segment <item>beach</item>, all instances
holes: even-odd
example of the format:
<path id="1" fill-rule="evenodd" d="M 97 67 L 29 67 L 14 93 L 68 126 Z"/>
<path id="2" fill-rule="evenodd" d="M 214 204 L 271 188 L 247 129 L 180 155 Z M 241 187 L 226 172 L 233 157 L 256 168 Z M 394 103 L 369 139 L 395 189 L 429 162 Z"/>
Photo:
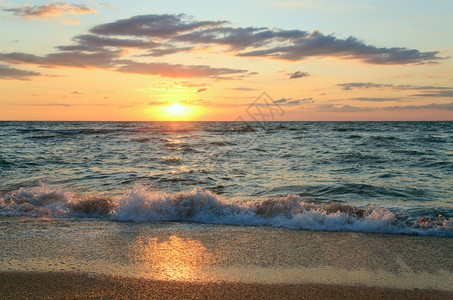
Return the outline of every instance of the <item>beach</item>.
<path id="1" fill-rule="evenodd" d="M 170 223 L 152 224 L 121 223 L 93 220 L 62 220 L 19 218 L 1 218 L 3 242 L 0 246 L 1 296 L 5 298 L 29 297 L 84 298 L 150 298 L 279 298 L 395 298 L 420 299 L 453 297 L 453 262 L 451 258 L 451 242 L 449 238 L 342 232 L 323 232 L 236 226 Z"/>
<path id="2" fill-rule="evenodd" d="M 431 290 L 405 290 L 358 286 L 321 285 L 317 284 L 254 284 L 225 282 L 221 283 L 200 283 L 157 281 L 124 277 L 98 276 L 76 273 L 30 273 L 18 272 L 12 273 L 0 272 L 0 297 L 7 299 L 76 299 L 87 299 L 91 298 L 100 299 L 108 298 L 135 299 L 280 299 L 448 299 L 453 298 L 453 293 Z"/>

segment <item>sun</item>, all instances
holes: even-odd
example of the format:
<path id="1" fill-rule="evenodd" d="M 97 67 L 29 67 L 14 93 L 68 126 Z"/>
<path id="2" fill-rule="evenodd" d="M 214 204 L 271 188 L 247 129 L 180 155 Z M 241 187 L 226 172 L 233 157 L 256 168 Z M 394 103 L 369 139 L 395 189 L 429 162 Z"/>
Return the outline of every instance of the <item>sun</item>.
<path id="1" fill-rule="evenodd" d="M 151 106 L 148 111 L 149 113 L 153 115 L 154 120 L 165 121 L 191 121 L 195 119 L 199 116 L 203 114 L 205 110 L 204 108 L 198 105 L 188 104 L 177 102 L 173 102 L 166 105 L 161 105 Z"/>
<path id="2" fill-rule="evenodd" d="M 178 103 L 174 103 L 166 107 L 166 111 L 169 113 L 174 115 L 175 116 L 184 116 L 187 112 L 187 108 L 184 106 Z"/>

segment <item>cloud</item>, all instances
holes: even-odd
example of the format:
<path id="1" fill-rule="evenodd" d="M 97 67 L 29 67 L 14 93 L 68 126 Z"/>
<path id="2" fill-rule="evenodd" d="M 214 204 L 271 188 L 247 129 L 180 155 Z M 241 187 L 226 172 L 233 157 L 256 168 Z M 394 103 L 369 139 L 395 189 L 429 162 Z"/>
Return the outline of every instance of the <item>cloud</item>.
<path id="1" fill-rule="evenodd" d="M 351 90 L 355 88 L 360 89 L 385 89 L 396 90 L 400 91 L 403 90 L 416 91 L 420 92 L 415 94 L 409 95 L 416 97 L 427 97 L 431 98 L 440 97 L 453 98 L 453 87 L 437 86 L 427 86 L 405 85 L 382 84 L 367 82 L 369 83 L 359 82 L 353 83 L 347 83 L 337 84 L 344 90 Z M 370 99 L 374 98 L 357 98 L 350 100 Z M 385 97 L 381 99 L 386 99 Z M 391 97 L 387 99 L 392 99 Z"/>
<path id="2" fill-rule="evenodd" d="M 348 100 L 352 100 L 356 101 L 373 102 L 378 102 L 395 101 L 401 101 L 401 99 L 397 98 L 374 98 L 362 97 L 358 97 L 356 98 L 352 98 Z"/>
<path id="3" fill-rule="evenodd" d="M 187 78 L 206 77 L 228 79 L 229 78 L 224 76 L 239 74 L 247 72 L 247 70 L 223 68 L 214 68 L 204 65 L 188 65 L 188 66 L 179 64 L 159 63 L 143 63 L 130 60 L 116 60 L 116 70 L 125 73 L 131 73 L 149 75 L 158 75 L 166 77 L 179 78 Z"/>
<path id="4" fill-rule="evenodd" d="M 164 40 L 172 46 L 160 51 L 156 51 L 156 55 L 162 55 L 168 52 L 173 53 L 170 49 L 174 48 L 184 52 L 189 48 L 203 48 L 207 45 L 225 46 L 237 56 L 284 59 L 291 61 L 298 61 L 316 57 L 333 57 L 343 59 L 353 59 L 372 64 L 413 64 L 430 63 L 440 59 L 437 51 L 423 52 L 416 49 L 409 49 L 402 47 L 394 47 L 388 48 L 369 45 L 352 36 L 342 40 L 332 35 L 325 35 L 319 31 L 286 30 L 263 27 L 226 27 L 227 21 L 195 21 L 191 18 L 183 14 L 175 15 L 166 14 L 162 15 L 151 14 L 149 15 L 141 15 L 95 26 L 91 29 L 91 33 L 107 36 L 128 36 L 144 38 L 151 38 Z M 178 43 L 183 43 L 186 47 L 178 47 Z"/>
<path id="5" fill-rule="evenodd" d="M 96 67 L 103 68 L 107 68 L 111 67 L 114 59 L 120 57 L 120 51 L 113 51 L 104 49 L 93 52 L 71 51 L 48 54 L 44 56 L 38 56 L 36 55 L 18 52 L 6 53 L 0 53 L 0 60 L 14 64 L 34 64 L 46 67 L 62 66 L 66 66 L 84 68 Z"/>
<path id="6" fill-rule="evenodd" d="M 24 106 L 41 107 L 67 107 L 74 106 L 74 104 L 60 103 L 36 103 L 34 104 L 15 104 L 18 106 Z"/>
<path id="7" fill-rule="evenodd" d="M 201 88 L 196 91 L 198 93 L 203 92 L 207 90 L 207 88 Z"/>
<path id="8" fill-rule="evenodd" d="M 306 77 L 310 76 L 310 74 L 306 72 L 297 71 L 291 74 L 290 75 L 290 79 L 294 79 L 299 78 Z"/>
<path id="9" fill-rule="evenodd" d="M 401 106 L 392 106 L 381 108 L 384 110 L 390 110 L 388 111 L 397 110 L 417 109 L 427 109 L 446 110 L 453 110 L 453 102 L 449 103 L 443 104 L 434 103 L 427 105 L 423 105 L 415 106 L 417 105 Z"/>
<path id="10" fill-rule="evenodd" d="M 98 13 L 94 9 L 82 4 L 71 4 L 59 2 L 55 3 L 52 2 L 48 4 L 40 6 L 35 6 L 25 5 L 20 7 L 14 8 L 4 8 L 3 11 L 11 12 L 15 15 L 28 18 L 46 18 L 50 16 L 62 15 L 69 14 L 79 14 Z"/>
<path id="11" fill-rule="evenodd" d="M 296 99 L 294 100 L 291 98 L 282 98 L 274 101 L 274 103 L 278 104 L 279 105 L 283 105 L 294 106 L 306 103 L 314 103 L 313 98 L 309 97 L 311 98 Z"/>
<path id="12" fill-rule="evenodd" d="M 366 63 L 385 64 L 427 63 L 441 58 L 437 56 L 438 52 L 421 52 L 415 49 L 397 48 L 380 48 L 366 44 L 353 37 L 342 39 L 316 31 L 310 33 L 306 31 L 274 29 L 266 27 L 231 27 L 227 21 L 197 21 L 183 14 L 174 15 L 166 14 L 161 15 L 151 14 L 136 16 L 94 26 L 90 29 L 88 34 L 76 35 L 72 45 L 59 45 L 56 52 L 43 55 L 17 52 L 7 53 L 0 53 L 0 61 L 12 64 L 32 64 L 44 67 L 60 67 L 99 68 L 121 72 L 177 78 L 186 78 L 207 77 L 219 79 L 238 79 L 256 74 L 247 70 L 227 68 L 220 68 L 204 65 L 192 65 L 172 64 L 161 62 L 142 62 L 131 59 L 138 56 L 159 57 L 177 52 L 194 51 L 213 51 L 219 54 L 219 48 L 233 55 L 247 57 L 274 58 L 295 61 L 313 58 L 332 57 L 343 59 L 355 59 Z M 29 17 L 42 17 L 59 14 L 94 13 L 93 9 L 81 4 L 69 4 L 57 2 L 41 6 L 25 6 L 6 10 L 19 15 Z M 305 72 L 298 71 L 289 75 L 292 79 L 310 76 Z M 140 52 L 135 55 L 128 55 L 131 49 Z M 349 84 L 342 89 L 353 89 L 353 85 Z"/>
<path id="13" fill-rule="evenodd" d="M 32 78 L 30 77 L 42 76 L 42 74 L 37 72 L 22 70 L 14 68 L 11 68 L 5 65 L 0 65 L 0 80 L 29 80 Z"/>
<path id="14" fill-rule="evenodd" d="M 354 83 L 345 83 L 339 84 L 336 86 L 341 86 L 343 90 L 351 90 L 354 88 L 366 89 L 371 88 L 376 88 L 391 87 L 389 88 L 395 87 L 391 84 L 379 84 L 368 82 L 369 83 L 360 82 L 356 82 Z"/>
<path id="15" fill-rule="evenodd" d="M 333 105 L 331 104 L 321 105 L 317 107 L 317 111 L 322 112 L 354 112 L 377 111 L 386 111 L 409 110 L 429 109 L 440 110 L 453 110 L 453 102 L 445 104 L 434 103 L 427 105 L 416 105 L 398 106 L 376 107 L 361 107 L 346 105 Z"/>
<path id="16" fill-rule="evenodd" d="M 66 18 L 63 22 L 63 24 L 69 24 L 80 25 L 81 22 L 79 20 L 71 18 L 67 19 Z"/>
<path id="17" fill-rule="evenodd" d="M 429 93 L 428 92 L 424 93 L 414 94 L 410 96 L 427 97 L 442 97 L 453 98 L 453 88 L 449 89 L 451 90 L 441 90 Z"/>
<path id="18" fill-rule="evenodd" d="M 254 50 L 237 54 L 240 56 L 251 57 L 266 57 L 293 61 L 297 61 L 315 57 L 333 57 L 343 59 L 353 59 L 372 64 L 414 64 L 431 63 L 435 60 L 442 59 L 437 56 L 438 51 L 426 52 L 421 52 L 415 49 L 410 49 L 398 47 L 386 48 L 368 45 L 352 36 L 345 39 L 339 39 L 331 35 L 325 35 L 318 31 L 314 31 L 309 34 L 298 38 L 286 41 L 286 44 L 279 45 L 271 48 Z"/>
<path id="19" fill-rule="evenodd" d="M 57 49 L 61 51 L 86 51 L 90 52 L 101 51 L 106 47 L 125 48 L 149 48 L 158 46 L 159 44 L 152 41 L 147 41 L 135 39 L 123 39 L 107 37 L 100 36 L 89 34 L 83 35 L 77 35 L 72 39 L 78 43 L 75 45 L 61 46 L 57 46 Z"/>
<path id="20" fill-rule="evenodd" d="M 325 105 L 321 105 L 317 107 L 317 111 L 322 112 L 358 112 L 371 111 L 375 110 L 375 108 L 367 107 L 359 107 L 347 105 L 337 105 L 327 104 Z"/>
<path id="21" fill-rule="evenodd" d="M 183 14 L 175 15 L 170 15 L 166 14 L 162 15 L 151 14 L 135 16 L 127 19 L 119 20 L 111 23 L 107 23 L 95 26 L 90 31 L 93 33 L 103 35 L 124 35 L 150 37 L 168 37 L 183 33 L 184 32 L 196 30 L 206 27 L 213 26 L 217 26 L 227 23 L 224 21 L 207 21 L 201 22 L 193 21 Z"/>
<path id="22" fill-rule="evenodd" d="M 204 87 L 209 86 L 205 83 L 194 83 L 186 81 L 176 81 L 171 83 L 173 84 L 171 85 L 177 85 L 189 88 L 196 87 Z"/>
<path id="23" fill-rule="evenodd" d="M 246 87 L 236 87 L 234 88 L 229 88 L 230 90 L 243 91 L 257 91 L 258 89 Z"/>
<path id="24" fill-rule="evenodd" d="M 433 86 L 425 86 L 405 85 L 383 84 L 368 82 L 355 82 L 351 83 L 346 83 L 338 84 L 336 85 L 342 87 L 343 90 L 352 90 L 353 88 L 366 89 L 374 89 L 372 88 L 381 89 L 405 90 L 453 90 L 453 87 Z"/>
<path id="25" fill-rule="evenodd" d="M 150 50 L 148 54 L 141 55 L 139 55 L 143 57 L 148 56 L 158 57 L 176 53 L 180 52 L 189 51 L 193 49 L 193 47 L 173 47 L 169 46 L 168 48 L 158 48 Z"/>

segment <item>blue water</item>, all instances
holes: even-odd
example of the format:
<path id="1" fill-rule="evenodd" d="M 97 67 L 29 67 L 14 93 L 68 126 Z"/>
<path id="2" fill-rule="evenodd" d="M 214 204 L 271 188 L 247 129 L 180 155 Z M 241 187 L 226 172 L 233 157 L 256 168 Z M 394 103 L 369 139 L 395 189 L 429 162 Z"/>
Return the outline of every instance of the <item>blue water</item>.
<path id="1" fill-rule="evenodd" d="M 453 236 L 453 122 L 0 122 L 0 216 L 46 216 L 58 218 L 100 218 L 115 221 L 164 222 L 170 221 L 281 227 L 295 229 L 374 232 Z"/>

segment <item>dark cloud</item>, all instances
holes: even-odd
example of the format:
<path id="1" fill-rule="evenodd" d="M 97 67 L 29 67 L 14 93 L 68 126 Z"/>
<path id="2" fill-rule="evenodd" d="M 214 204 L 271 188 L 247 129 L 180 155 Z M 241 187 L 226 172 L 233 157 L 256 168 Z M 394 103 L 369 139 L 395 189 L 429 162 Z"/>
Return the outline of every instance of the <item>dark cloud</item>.
<path id="1" fill-rule="evenodd" d="M 445 104 L 434 103 L 427 105 L 416 105 L 398 106 L 376 107 L 359 107 L 347 105 L 333 105 L 331 104 L 321 105 L 317 107 L 317 111 L 322 112 L 354 112 L 377 111 L 382 111 L 382 110 L 386 111 L 409 110 L 429 109 L 440 110 L 453 110 L 453 102 Z"/>
<path id="2" fill-rule="evenodd" d="M 427 86 L 405 85 L 382 84 L 367 82 L 369 83 L 359 82 L 353 83 L 347 83 L 337 84 L 344 90 L 351 90 L 355 88 L 360 89 L 386 89 L 402 91 L 400 90 L 416 91 L 420 92 L 415 94 L 409 96 L 423 97 L 427 97 L 431 98 L 440 97 L 453 98 L 453 87 L 437 86 Z M 370 99 L 374 99 L 372 98 L 355 98 L 351 100 Z M 393 98 L 389 98 L 388 97 L 389 101 Z M 377 99 L 381 99 L 381 98 L 374 98 Z M 382 98 L 383 100 L 387 98 Z M 367 101 L 363 100 L 361 101 Z M 382 101 L 388 101 L 384 100 Z"/>
<path id="3" fill-rule="evenodd" d="M 433 86 L 426 86 L 404 85 L 382 84 L 377 83 L 367 82 L 355 82 L 351 83 L 346 83 L 338 84 L 336 85 L 342 87 L 343 90 L 351 90 L 355 88 L 362 89 L 382 89 L 405 90 L 453 90 L 453 87 Z"/>
<path id="4" fill-rule="evenodd" d="M 421 93 L 412 95 L 412 96 L 425 97 L 442 97 L 453 98 L 453 88 L 449 89 L 451 90 L 441 90 L 429 93 Z"/>
<path id="5" fill-rule="evenodd" d="M 427 109 L 446 110 L 453 110 L 453 102 L 449 103 L 443 104 L 434 103 L 427 105 L 422 105 L 416 106 L 418 105 L 400 106 L 395 106 L 385 107 L 382 109 L 387 110 L 391 110 L 389 111 L 395 110 L 422 109 Z"/>
<path id="6" fill-rule="evenodd" d="M 94 67 L 107 68 L 111 66 L 114 58 L 118 58 L 121 54 L 120 51 L 112 51 L 104 49 L 94 52 L 73 51 L 53 53 L 44 56 L 40 56 L 18 52 L 8 53 L 0 53 L 0 61 L 2 61 L 19 64 L 35 64 L 47 67 L 60 66 L 67 66 L 85 68 Z"/>
<path id="7" fill-rule="evenodd" d="M 337 105 L 327 104 L 325 105 L 321 105 L 317 107 L 317 111 L 322 112 L 358 112 L 371 111 L 375 110 L 375 108 L 365 107 L 359 107 L 347 105 Z"/>
<path id="8" fill-rule="evenodd" d="M 183 14 L 175 15 L 170 15 L 166 14 L 162 15 L 151 14 L 149 15 L 142 15 L 136 16 L 126 19 L 119 20 L 111 23 L 102 24 L 94 27 L 90 30 L 93 33 L 103 35 L 123 35 L 149 37 L 168 37 L 183 33 L 184 32 L 196 30 L 207 27 L 214 26 L 219 26 L 227 22 L 221 21 L 207 21 L 201 22 L 193 21 Z"/>
<path id="9" fill-rule="evenodd" d="M 441 59 L 436 51 L 427 52 L 399 47 L 384 48 L 366 44 L 355 37 L 349 37 L 343 40 L 332 35 L 325 35 L 319 31 L 283 30 L 264 27 L 225 27 L 226 21 L 195 21 L 183 14 L 175 15 L 157 15 L 153 14 L 136 16 L 96 26 L 91 29 L 92 33 L 100 35 L 115 36 L 119 35 L 145 38 L 164 39 L 173 46 L 154 52 L 158 57 L 167 53 L 175 53 L 172 48 L 182 51 L 207 45 L 218 45 L 225 46 L 236 55 L 250 57 L 267 57 L 295 61 L 316 57 L 334 57 L 344 59 L 353 59 L 372 64 L 394 64 L 429 63 Z M 178 47 L 178 43 L 184 43 L 185 47 Z M 149 53 L 153 56 L 153 50 Z"/>
<path id="10" fill-rule="evenodd" d="M 282 98 L 274 101 L 274 103 L 278 104 L 279 105 L 283 105 L 294 106 L 299 105 L 305 103 L 314 103 L 313 98 L 309 97 L 311 98 L 295 99 L 294 100 L 291 98 Z"/>
<path id="11" fill-rule="evenodd" d="M 395 86 L 391 84 L 379 84 L 368 82 L 369 83 L 360 82 L 356 82 L 354 83 L 345 83 L 339 84 L 336 86 L 341 86 L 343 90 L 351 90 L 354 88 L 364 89 L 375 88 L 392 88 Z"/>
<path id="12" fill-rule="evenodd" d="M 40 76 L 43 74 L 37 72 L 22 70 L 14 68 L 11 68 L 5 65 L 0 65 L 0 80 L 12 80 L 16 79 L 17 80 L 30 80 L 32 76 L 33 77 Z"/>
<path id="13" fill-rule="evenodd" d="M 355 59 L 366 63 L 375 64 L 396 64 L 425 63 L 442 58 L 437 56 L 438 52 L 420 52 L 420 50 L 395 47 L 391 48 L 379 48 L 375 46 L 368 45 L 354 37 L 349 37 L 346 39 L 339 39 L 331 35 L 325 35 L 318 31 L 313 31 L 310 35 L 287 42 L 283 45 L 276 46 L 271 48 L 254 50 L 237 54 L 240 56 L 253 57 L 267 57 L 295 61 L 303 60 L 313 57 L 334 57 L 344 59 Z"/>
<path id="14" fill-rule="evenodd" d="M 167 48 L 157 48 L 150 50 L 148 54 L 141 55 L 139 55 L 143 57 L 148 56 L 158 57 L 176 53 L 180 52 L 189 51 L 193 49 L 193 47 L 170 47 L 170 46 Z"/>
<path id="15" fill-rule="evenodd" d="M 90 34 L 85 35 L 79 35 L 74 37 L 73 40 L 78 43 L 76 45 L 58 46 L 57 49 L 61 51 L 102 51 L 105 47 L 128 48 L 137 48 L 144 49 L 151 48 L 160 46 L 161 45 L 152 41 L 148 41 L 137 39 L 123 39 L 108 37 L 99 36 Z"/>
<path id="16" fill-rule="evenodd" d="M 228 79 L 225 76 L 240 74 L 247 72 L 246 70 L 223 68 L 214 68 L 204 65 L 188 65 L 161 63 L 142 63 L 129 60 L 118 60 L 116 68 L 117 71 L 125 73 L 132 73 L 150 75 L 158 75 L 166 77 L 181 78 L 210 77 L 215 78 Z"/>
<path id="17" fill-rule="evenodd" d="M 199 89 L 195 92 L 199 93 L 203 92 L 207 90 L 207 88 L 201 88 Z"/>
<path id="18" fill-rule="evenodd" d="M 94 9 L 82 4 L 71 4 L 59 2 L 57 3 L 50 3 L 45 5 L 39 6 L 33 6 L 27 5 L 15 8 L 4 8 L 3 11 L 11 12 L 15 15 L 30 18 L 45 18 L 51 16 L 69 14 L 78 14 L 97 13 Z"/>
<path id="19" fill-rule="evenodd" d="M 119 71 L 120 72 L 183 78 L 206 77 L 221 79 L 238 79 L 256 74 L 246 70 L 227 68 L 219 68 L 203 65 L 186 65 L 157 62 L 144 63 L 125 58 L 130 48 L 143 52 L 132 57 L 143 56 L 158 57 L 178 52 L 204 50 L 220 46 L 234 55 L 248 57 L 266 57 L 296 61 L 316 57 L 334 57 L 344 59 L 355 59 L 366 63 L 381 64 L 395 64 L 424 63 L 440 59 L 437 52 L 421 52 L 415 49 L 397 48 L 380 48 L 366 44 L 353 37 L 342 39 L 316 31 L 310 33 L 306 31 L 273 29 L 265 27 L 228 27 L 226 21 L 197 21 L 183 14 L 175 15 L 166 14 L 162 15 L 151 14 L 137 16 L 95 26 L 90 29 L 90 34 L 77 35 L 73 38 L 74 44 L 58 46 L 56 52 L 40 56 L 32 54 L 16 52 L 10 53 L 0 53 L 0 61 L 12 64 L 33 64 L 46 67 L 54 67 L 65 66 L 83 68 L 100 68 Z M 53 3 L 43 6 L 16 8 L 8 11 L 25 16 L 33 15 L 42 16 L 51 12 L 66 13 L 82 13 L 93 12 L 91 8 L 81 5 L 73 5 L 62 3 Z M 297 71 L 289 76 L 294 79 L 309 76 L 306 72 Z M 344 84 L 343 89 L 365 88 L 354 84 Z M 381 87 L 395 87 L 381 85 Z"/>
<path id="20" fill-rule="evenodd" d="M 226 27 L 218 27 L 214 28 L 209 28 L 188 33 L 172 37 L 172 41 L 182 42 L 196 44 L 214 44 L 227 46 L 231 50 L 241 50 L 250 47 L 258 48 L 264 46 L 269 43 L 276 42 L 288 42 L 294 39 L 302 38 L 310 34 L 308 32 L 296 30 L 275 30 L 264 27 L 259 28 L 253 27 L 240 28 Z"/>
<path id="21" fill-rule="evenodd" d="M 297 71 L 291 74 L 290 75 L 290 79 L 295 79 L 299 78 L 306 77 L 310 76 L 310 74 L 306 72 Z"/>
<path id="22" fill-rule="evenodd" d="M 401 101 L 401 99 L 397 98 L 374 98 L 362 97 L 358 97 L 356 98 L 352 98 L 348 100 L 352 100 L 356 101 L 371 102 L 378 102 L 395 101 Z"/>

